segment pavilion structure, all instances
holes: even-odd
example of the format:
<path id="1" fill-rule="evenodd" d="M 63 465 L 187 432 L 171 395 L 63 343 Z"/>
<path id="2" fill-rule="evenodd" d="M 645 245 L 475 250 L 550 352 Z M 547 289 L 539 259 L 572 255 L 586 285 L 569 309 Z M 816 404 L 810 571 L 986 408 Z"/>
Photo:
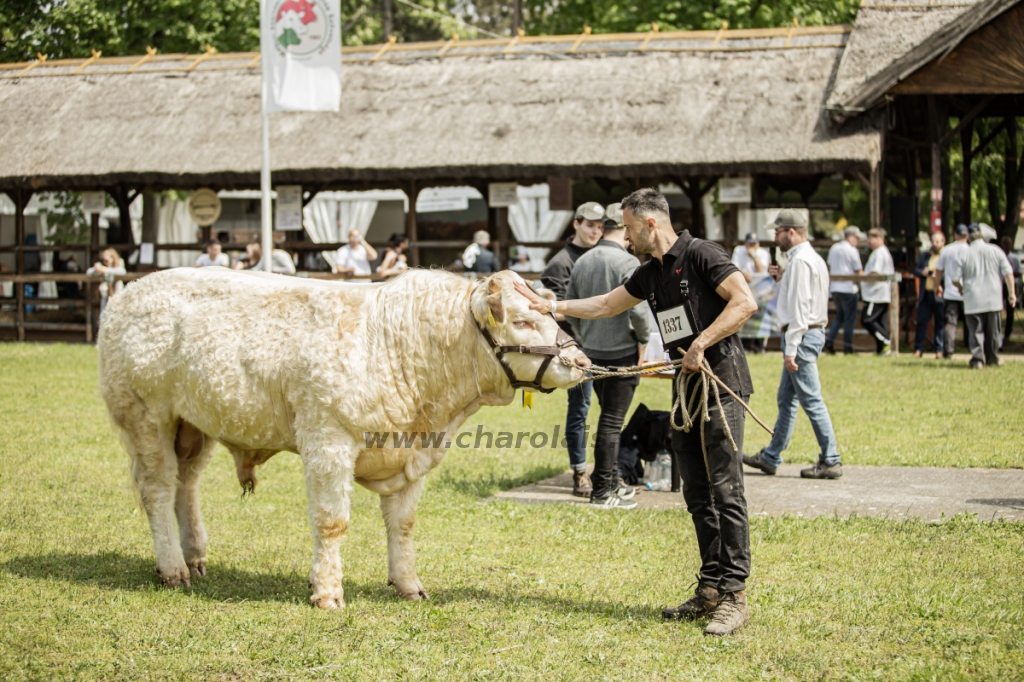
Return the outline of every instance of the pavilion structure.
<path id="1" fill-rule="evenodd" d="M 642 186 L 672 183 L 683 190 L 690 210 L 680 221 L 699 235 L 705 233 L 703 202 L 721 178 L 750 178 L 750 207 L 838 208 L 842 197 L 824 189 L 838 181 L 860 182 L 870 193 L 872 225 L 892 225 L 889 208 L 900 193 L 913 195 L 923 177 L 949 181 L 947 144 L 979 120 L 1001 121 L 972 151 L 981 151 L 1000 130 L 1016 130 L 1015 114 L 1021 110 L 1020 5 L 1009 0 L 884 2 L 863 4 L 856 25 L 708 31 L 559 36 L 518 36 L 504 40 L 457 40 L 344 48 L 341 111 L 274 114 L 270 119 L 273 185 L 301 185 L 308 203 L 320 192 L 401 189 L 409 199 L 404 218 L 411 265 L 428 264 L 431 249 L 464 247 L 470 234 L 439 236 L 421 228 L 415 198 L 425 187 L 470 186 L 486 198 L 493 183 L 549 184 L 552 208 L 572 208 L 574 187 L 595 183 L 611 196 Z M 0 244 L 0 257 L 13 253 L 17 319 L 0 323 L 0 335 L 46 332 L 25 317 L 24 284 L 37 275 L 25 272 L 25 254 L 55 247 L 26 243 L 23 210 L 34 193 L 103 190 L 118 207 L 121 229 L 107 231 L 107 242 L 126 254 L 140 248 L 128 226 L 132 201 L 166 190 L 253 190 L 260 186 L 260 54 L 207 52 L 199 55 L 169 54 L 35 61 L 0 66 L 0 187 L 16 206 L 12 239 Z M 502 257 L 517 243 L 510 235 L 506 208 L 490 207 L 485 222 Z M 287 240 L 281 247 L 301 253 L 341 246 L 303 240 L 301 234 Z M 727 208 L 723 238 L 728 244 L 738 241 L 735 205 Z M 102 241 L 95 223 L 85 258 L 90 263 Z M 154 244 L 157 250 L 198 249 L 197 242 Z M 154 241 L 144 210 L 142 242 Z M 518 243 L 548 248 L 558 242 Z"/>

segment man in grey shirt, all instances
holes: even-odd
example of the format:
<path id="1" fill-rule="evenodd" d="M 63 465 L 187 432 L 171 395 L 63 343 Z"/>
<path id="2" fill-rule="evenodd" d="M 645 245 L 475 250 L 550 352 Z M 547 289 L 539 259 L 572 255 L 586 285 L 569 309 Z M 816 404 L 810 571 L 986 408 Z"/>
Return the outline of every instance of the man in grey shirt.
<path id="1" fill-rule="evenodd" d="M 595 469 L 591 477 L 592 487 L 590 506 L 603 508 L 633 508 L 637 504 L 631 500 L 634 493 L 632 488 L 621 486 L 617 463 L 621 428 L 639 381 L 639 376 L 613 377 L 595 381 L 593 390 L 601 406 L 594 450 Z M 607 294 L 624 284 L 640 264 L 625 248 L 625 231 L 621 222 L 621 208 L 616 212 L 614 205 L 607 208 L 612 220 L 604 222 L 604 236 L 597 246 L 578 258 L 572 271 L 566 291 L 565 300 L 581 299 Z M 609 367 L 631 366 L 638 364 L 651 334 L 651 325 L 646 311 L 639 304 L 632 309 L 609 318 L 590 320 L 566 318 L 580 334 L 584 351 L 596 364 Z"/>

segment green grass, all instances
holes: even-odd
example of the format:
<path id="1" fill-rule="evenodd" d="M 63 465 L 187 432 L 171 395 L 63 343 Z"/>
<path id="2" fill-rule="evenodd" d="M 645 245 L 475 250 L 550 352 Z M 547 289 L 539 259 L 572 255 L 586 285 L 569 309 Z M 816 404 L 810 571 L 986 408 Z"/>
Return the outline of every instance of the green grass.
<path id="1" fill-rule="evenodd" d="M 347 610 L 326 613 L 307 607 L 311 549 L 300 463 L 295 455 L 282 454 L 261 468 L 256 496 L 242 500 L 229 455 L 219 451 L 202 482 L 204 512 L 210 537 L 209 574 L 190 590 L 170 591 L 157 586 L 148 527 L 134 500 L 125 456 L 110 428 L 95 383 L 95 349 L 78 346 L 4 345 L 0 347 L 0 679 L 545 679 L 836 679 L 1024 679 L 1024 599 L 1019 588 L 1024 524 L 980 522 L 965 516 L 940 524 L 866 519 L 757 518 L 752 521 L 751 623 L 727 640 L 705 640 L 698 624 L 661 623 L 659 609 L 681 600 L 698 564 L 692 527 L 685 511 L 594 512 L 585 508 L 481 502 L 493 491 L 562 471 L 565 455 L 553 449 L 452 451 L 429 480 L 417 524 L 418 568 L 432 601 L 415 605 L 398 600 L 386 585 L 386 547 L 376 496 L 357 488 L 349 534 L 343 546 Z M 1005 395 L 1023 379 L 1017 364 L 978 373 L 922 361 L 828 358 L 822 360 L 825 389 L 849 463 L 1021 466 L 1011 442 L 1020 432 L 1018 410 Z M 562 419 L 564 394 L 538 396 L 535 410 L 486 408 L 471 421 L 511 431 L 546 428 Z M 778 356 L 754 359 L 756 410 L 771 419 Z M 668 382 L 644 381 L 640 397 L 654 408 L 667 399 Z M 803 417 L 792 450 L 808 458 L 814 445 Z"/>

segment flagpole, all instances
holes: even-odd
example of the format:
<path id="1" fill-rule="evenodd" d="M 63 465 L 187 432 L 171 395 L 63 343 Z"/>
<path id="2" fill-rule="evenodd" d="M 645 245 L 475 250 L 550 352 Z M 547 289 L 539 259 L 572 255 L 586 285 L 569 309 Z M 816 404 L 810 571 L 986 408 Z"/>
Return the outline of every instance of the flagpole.
<path id="1" fill-rule="evenodd" d="M 263 217 L 261 222 L 263 250 L 263 269 L 266 273 L 271 271 L 271 262 L 273 255 L 273 248 L 272 217 L 270 213 L 270 130 L 269 121 L 266 114 L 266 80 L 263 80 L 263 87 L 260 99 L 260 117 L 262 125 L 263 151 L 259 174 L 260 201 L 263 209 Z M 266 69 L 266 60 L 263 60 L 263 69 Z"/>

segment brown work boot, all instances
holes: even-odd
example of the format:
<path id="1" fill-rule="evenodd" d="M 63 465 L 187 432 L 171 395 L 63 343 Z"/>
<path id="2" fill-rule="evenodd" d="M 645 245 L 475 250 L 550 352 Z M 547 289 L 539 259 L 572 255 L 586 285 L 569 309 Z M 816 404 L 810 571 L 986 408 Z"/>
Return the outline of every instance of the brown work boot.
<path id="1" fill-rule="evenodd" d="M 573 470 L 573 496 L 590 498 L 593 490 L 590 478 L 586 471 L 581 471 Z"/>
<path id="2" fill-rule="evenodd" d="M 718 590 L 709 585 L 698 582 L 693 597 L 676 607 L 667 607 L 662 610 L 662 616 L 666 619 L 693 620 L 713 613 L 718 605 L 720 596 Z"/>
<path id="3" fill-rule="evenodd" d="M 745 589 L 735 592 L 723 593 L 714 612 L 712 619 L 704 631 L 704 635 L 723 636 L 732 634 L 746 623 L 749 618 Z"/>

